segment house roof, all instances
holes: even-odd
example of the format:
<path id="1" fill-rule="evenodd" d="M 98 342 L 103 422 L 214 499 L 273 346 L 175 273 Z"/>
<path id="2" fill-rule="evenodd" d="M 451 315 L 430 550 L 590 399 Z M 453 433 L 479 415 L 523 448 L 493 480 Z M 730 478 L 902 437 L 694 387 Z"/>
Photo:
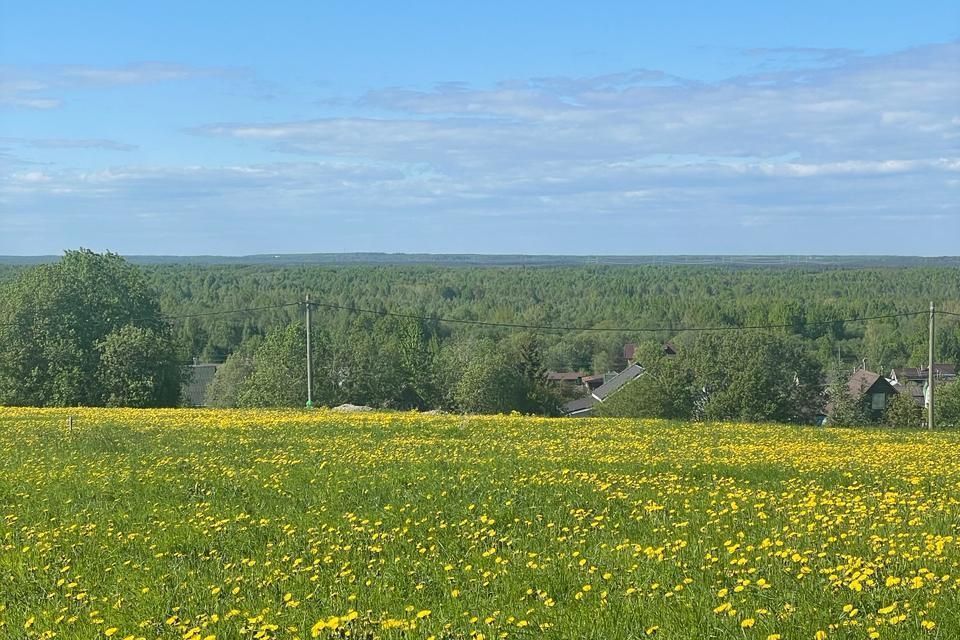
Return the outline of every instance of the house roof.
<path id="1" fill-rule="evenodd" d="M 909 367 L 895 368 L 891 370 L 891 379 L 899 381 L 903 381 L 912 380 L 917 381 L 926 380 L 928 375 L 928 367 L 920 366 L 922 367 Z M 933 368 L 935 377 L 956 377 L 956 366 L 952 364 L 934 363 Z"/>
<path id="2" fill-rule="evenodd" d="M 848 388 L 851 394 L 855 397 L 859 397 L 868 393 L 879 392 L 890 394 L 897 393 L 896 389 L 882 375 L 863 369 L 854 372 L 848 380 Z"/>
<path id="3" fill-rule="evenodd" d="M 592 394 L 602 401 L 617 391 L 628 383 L 632 381 L 644 373 L 644 368 L 638 364 L 633 364 L 625 369 L 596 389 Z"/>
<path id="4" fill-rule="evenodd" d="M 186 367 L 188 377 L 182 389 L 182 403 L 187 406 L 198 407 L 206 406 L 206 392 L 208 386 L 212 381 L 217 369 L 221 365 L 215 364 L 194 364 Z"/>
<path id="5" fill-rule="evenodd" d="M 567 402 L 564 406 L 564 410 L 567 415 L 582 415 L 592 410 L 595 405 L 604 401 L 630 382 L 643 375 L 645 369 L 637 363 L 625 369 L 594 390 L 590 395 Z"/>
<path id="6" fill-rule="evenodd" d="M 564 406 L 565 414 L 572 415 L 582 414 L 591 410 L 592 408 L 597 402 L 596 398 L 590 395 L 567 402 Z"/>
<path id="7" fill-rule="evenodd" d="M 915 402 L 923 406 L 926 400 L 923 385 L 914 382 L 908 381 L 906 382 L 897 382 L 891 385 L 897 392 L 903 395 L 907 395 L 913 398 Z"/>

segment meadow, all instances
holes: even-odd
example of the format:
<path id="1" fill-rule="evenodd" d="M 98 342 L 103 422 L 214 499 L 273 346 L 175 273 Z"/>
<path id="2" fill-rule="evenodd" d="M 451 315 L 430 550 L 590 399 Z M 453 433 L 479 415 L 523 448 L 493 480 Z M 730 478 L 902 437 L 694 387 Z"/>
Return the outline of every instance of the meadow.
<path id="1" fill-rule="evenodd" d="M 237 638 L 726 638 L 791 639 L 960 637 L 960 434 L 805 428 L 778 425 L 688 424 L 612 419 L 587 420 L 280 411 L 0 409 L 0 638 L 228 639 Z"/>

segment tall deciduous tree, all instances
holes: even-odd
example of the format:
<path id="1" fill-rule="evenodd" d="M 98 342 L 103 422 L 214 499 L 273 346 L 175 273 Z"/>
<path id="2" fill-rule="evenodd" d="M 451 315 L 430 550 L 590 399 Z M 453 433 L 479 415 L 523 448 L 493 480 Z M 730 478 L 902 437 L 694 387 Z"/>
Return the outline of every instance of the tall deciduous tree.
<path id="1" fill-rule="evenodd" d="M 821 368 L 796 338 L 766 332 L 738 331 L 721 334 L 704 334 L 697 340 L 692 352 L 691 368 L 695 373 L 695 383 L 704 393 L 701 416 L 706 419 L 756 421 L 801 422 L 810 421 L 822 405 Z"/>
<path id="2" fill-rule="evenodd" d="M 167 324 L 161 319 L 158 299 L 147 285 L 140 271 L 115 253 L 99 254 L 83 249 L 67 252 L 59 262 L 40 266 L 22 273 L 7 290 L 0 315 L 0 404 L 46 406 L 98 406 L 123 403 L 125 399 L 142 406 L 176 405 L 179 389 L 177 359 Z"/>
<path id="3" fill-rule="evenodd" d="M 151 328 L 144 328 L 128 324 L 106 336 L 97 346 L 99 353 L 98 381 L 107 406 L 118 407 L 152 407 L 175 406 L 179 398 L 183 375 L 181 366 L 169 357 L 170 344 L 164 335 Z"/>
<path id="4" fill-rule="evenodd" d="M 301 322 L 275 329 L 267 335 L 254 354 L 251 372 L 242 384 L 238 396 L 238 404 L 242 407 L 303 407 L 306 399 L 306 344 L 305 327 Z M 314 366 L 313 397 L 315 406 L 335 404 L 337 398 L 337 389 L 332 374 L 328 339 L 317 330 L 312 336 L 311 346 Z"/>
<path id="5" fill-rule="evenodd" d="M 505 354 L 493 341 L 486 339 L 476 339 L 455 342 L 446 345 L 441 355 L 438 380 L 444 393 L 443 408 L 468 413 L 490 413 L 509 412 L 515 408 L 518 381 L 516 371 Z"/>
<path id="6" fill-rule="evenodd" d="M 261 342 L 260 336 L 254 336 L 241 344 L 240 348 L 228 356 L 224 364 L 218 367 L 212 381 L 207 389 L 205 401 L 208 406 L 217 407 L 237 407 L 240 403 L 240 394 L 247 379 L 251 374 L 253 370 L 254 355 Z"/>
<path id="7" fill-rule="evenodd" d="M 884 413 L 884 425 L 897 428 L 917 428 L 923 425 L 923 408 L 908 394 L 902 393 L 894 396 Z"/>
<path id="8" fill-rule="evenodd" d="M 935 416 L 936 426 L 941 427 L 960 427 L 960 380 L 956 380 L 935 388 L 935 408 L 937 412 L 937 416 Z"/>
<path id="9" fill-rule="evenodd" d="M 830 426 L 847 427 L 864 426 L 871 422 L 864 399 L 860 397 L 854 397 L 851 393 L 847 384 L 847 376 L 839 370 L 835 375 L 834 383 L 828 388 L 828 397 L 830 401 L 829 412 L 829 422 Z"/>

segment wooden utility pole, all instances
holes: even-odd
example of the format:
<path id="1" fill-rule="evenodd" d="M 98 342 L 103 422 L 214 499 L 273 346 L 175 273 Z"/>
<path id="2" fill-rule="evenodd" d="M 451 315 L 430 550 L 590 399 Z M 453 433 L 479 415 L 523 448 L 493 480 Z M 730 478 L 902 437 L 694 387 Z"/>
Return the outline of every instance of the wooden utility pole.
<path id="1" fill-rule="evenodd" d="M 927 407 L 928 411 L 928 429 L 932 430 L 935 426 L 934 391 L 934 350 L 935 318 L 934 304 L 931 300 L 930 305 L 928 347 L 928 403 Z"/>
<path id="2" fill-rule="evenodd" d="M 312 395 L 312 365 L 311 342 L 311 307 L 309 293 L 305 295 L 306 318 L 306 362 L 307 384 L 307 397 L 306 408 L 313 408 Z"/>

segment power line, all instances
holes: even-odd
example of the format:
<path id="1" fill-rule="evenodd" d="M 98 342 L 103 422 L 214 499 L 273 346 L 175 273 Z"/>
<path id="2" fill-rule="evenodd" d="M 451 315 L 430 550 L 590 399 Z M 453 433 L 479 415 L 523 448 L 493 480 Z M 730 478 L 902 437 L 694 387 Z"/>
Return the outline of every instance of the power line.
<path id="1" fill-rule="evenodd" d="M 296 302 L 273 305 L 204 312 L 181 315 L 170 315 L 164 314 L 153 316 L 148 316 L 128 319 L 130 322 L 149 321 L 171 321 L 195 318 L 263 311 L 289 307 L 300 306 L 304 303 Z M 11 322 L 3 322 L 0 326 L 16 326 L 23 323 Z"/>
<path id="2" fill-rule="evenodd" d="M 175 316 L 171 315 L 167 315 L 155 316 L 156 319 L 175 320 L 231 314 L 262 311 L 297 306 L 302 306 L 302 302 L 292 302 L 273 305 L 218 311 L 204 312 L 192 314 Z"/>
<path id="3" fill-rule="evenodd" d="M 798 326 L 816 326 L 881 319 L 922 315 L 928 312 L 921 311 L 827 320 L 823 321 L 758 325 L 731 325 L 696 327 L 618 327 L 614 328 L 602 327 L 588 327 L 526 324 L 462 319 L 369 309 L 325 303 L 312 302 L 311 305 L 330 309 L 392 317 L 481 326 L 547 331 L 608 332 L 636 333 L 653 332 L 690 332 L 736 330 L 755 330 L 781 328 L 792 328 Z"/>

